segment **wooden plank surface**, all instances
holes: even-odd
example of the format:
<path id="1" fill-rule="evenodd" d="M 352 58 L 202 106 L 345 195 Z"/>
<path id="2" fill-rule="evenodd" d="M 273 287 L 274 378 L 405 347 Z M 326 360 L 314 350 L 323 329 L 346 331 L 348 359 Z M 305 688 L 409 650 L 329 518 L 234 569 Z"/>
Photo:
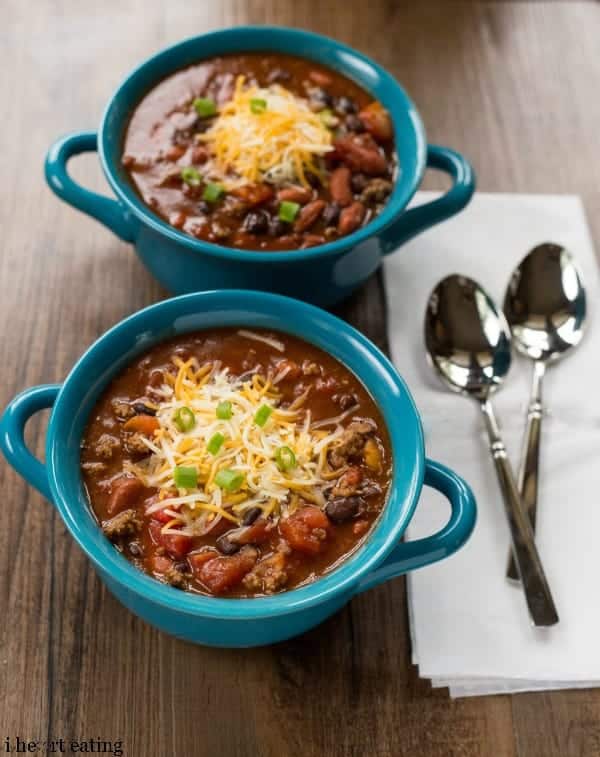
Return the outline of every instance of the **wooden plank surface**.
<path id="1" fill-rule="evenodd" d="M 581 192 L 596 240 L 600 234 L 600 163 L 598 156 L 600 4 L 591 2 L 492 3 L 290 0 L 147 3 L 140 0 L 110 0 L 96 4 L 67 0 L 31 3 L 4 0 L 0 35 L 2 100 L 0 219 L 1 406 L 18 390 L 35 383 L 61 380 L 84 348 L 126 314 L 165 296 L 128 247 L 97 224 L 58 202 L 44 185 L 42 167 L 46 148 L 61 132 L 97 126 L 104 104 L 123 75 L 144 56 L 183 37 L 235 23 L 276 23 L 308 28 L 335 36 L 375 57 L 405 84 L 421 111 L 430 140 L 462 149 L 476 165 L 480 188 L 491 191 Z M 0 548 L 0 751 L 6 738 L 122 739 L 125 756 L 155 755 L 290 756 L 481 757 L 597 757 L 600 753 L 600 693 L 581 691 L 454 701 L 419 679 L 411 664 L 404 584 L 401 579 L 359 597 L 338 615 L 303 637 L 268 648 L 248 651 L 203 649 L 168 638 L 135 619 L 108 594 L 73 543 L 52 507 L 2 462 L 0 469 L 3 520 Z M 382 284 L 377 278 L 338 311 L 385 348 L 385 323 Z M 73 172 L 88 186 L 106 190 L 95 155 L 78 159 Z M 44 418 L 32 421 L 28 434 L 35 451 L 42 454 Z M 426 187 L 443 186 L 428 176 Z"/>

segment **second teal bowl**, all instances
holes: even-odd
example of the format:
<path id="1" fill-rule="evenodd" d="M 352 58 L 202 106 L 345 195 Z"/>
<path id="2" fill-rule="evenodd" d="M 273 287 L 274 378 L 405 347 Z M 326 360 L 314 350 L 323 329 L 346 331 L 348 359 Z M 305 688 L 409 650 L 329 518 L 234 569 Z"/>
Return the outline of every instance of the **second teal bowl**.
<path id="1" fill-rule="evenodd" d="M 360 53 L 332 39 L 296 29 L 247 25 L 196 36 L 167 48 L 141 63 L 120 85 L 108 103 L 98 132 L 76 132 L 60 139 L 49 150 L 46 161 L 46 178 L 52 190 L 63 200 L 100 221 L 122 239 L 135 245 L 136 251 L 149 270 L 171 293 L 180 293 L 217 288 L 248 288 L 283 293 L 326 307 L 346 297 L 378 268 L 383 257 L 417 234 L 461 211 L 471 198 L 476 181 L 467 159 L 449 148 L 428 144 L 418 111 L 400 84 L 383 68 Z M 344 239 L 309 249 L 278 253 L 231 249 L 201 241 L 176 230 L 144 205 L 129 182 L 120 162 L 123 139 L 130 115 L 142 97 L 163 78 L 181 68 L 210 57 L 238 52 L 266 50 L 301 56 L 336 69 L 365 88 L 388 109 L 393 119 L 400 172 L 393 194 L 383 212 L 370 223 Z M 117 199 L 105 198 L 78 185 L 67 173 L 67 162 L 73 155 L 98 150 L 102 167 Z M 406 207 L 419 186 L 427 166 L 450 174 L 453 186 L 443 197 L 406 211 Z"/>
<path id="2" fill-rule="evenodd" d="M 158 303 L 127 318 L 102 336 L 81 358 L 62 385 L 47 385 L 30 388 L 12 400 L 0 420 L 0 447 L 13 467 L 56 506 L 70 533 L 84 551 L 110 590 L 135 614 L 170 634 L 201 644 L 233 647 L 263 645 L 299 634 L 323 621 L 357 594 L 403 573 L 442 559 L 456 551 L 467 540 L 475 523 L 475 503 L 469 487 L 453 472 L 438 463 L 425 459 L 421 421 L 404 381 L 384 355 L 358 331 L 324 311 L 301 302 L 270 294 L 234 290 L 193 294 Z M 393 468 L 390 496 L 376 526 L 365 544 L 329 574 L 303 587 L 272 596 L 249 599 L 227 599 L 195 595 L 164 585 L 139 571 L 121 555 L 103 535 L 87 502 L 80 471 L 80 445 L 84 429 L 95 403 L 112 378 L 138 355 L 161 341 L 190 331 L 230 325 L 275 329 L 295 335 L 327 351 L 351 369 L 370 392 L 386 420 L 392 444 Z M 437 534 L 405 543 L 401 538 L 416 509 L 423 483 L 441 492 L 449 501 L 451 512 L 448 522 Z M 36 459 L 24 444 L 24 426 L 36 411 L 52 407 L 46 441 L 46 464 Z"/>

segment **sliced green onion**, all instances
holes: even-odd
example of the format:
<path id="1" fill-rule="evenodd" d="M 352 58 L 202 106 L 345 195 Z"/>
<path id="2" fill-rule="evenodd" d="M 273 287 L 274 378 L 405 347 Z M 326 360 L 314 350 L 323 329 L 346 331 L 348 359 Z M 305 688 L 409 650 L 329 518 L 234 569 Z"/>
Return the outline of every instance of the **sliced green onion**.
<path id="1" fill-rule="evenodd" d="M 252 98 L 250 101 L 250 108 L 252 113 L 256 114 L 260 114 L 265 112 L 267 108 L 267 102 L 265 99 L 257 98 Z"/>
<path id="2" fill-rule="evenodd" d="M 216 485 L 230 493 L 236 492 L 242 485 L 244 481 L 244 475 L 240 472 L 229 469 L 221 469 L 214 478 Z"/>
<path id="3" fill-rule="evenodd" d="M 195 416 L 191 409 L 184 406 L 176 410 L 173 416 L 173 421 L 180 432 L 188 432 L 195 426 L 196 422 Z"/>
<path id="4" fill-rule="evenodd" d="M 339 119 L 334 114 L 331 109 L 326 108 L 319 112 L 319 116 L 322 122 L 326 127 L 331 128 L 336 127 L 339 123 Z"/>
<path id="5" fill-rule="evenodd" d="M 201 182 L 201 176 L 197 169 L 191 166 L 187 166 L 181 169 L 181 177 L 185 182 L 191 186 L 199 186 Z"/>
<path id="6" fill-rule="evenodd" d="M 284 201 L 280 203 L 278 213 L 279 219 L 286 222 L 293 222 L 301 206 L 298 203 L 289 201 Z"/>
<path id="7" fill-rule="evenodd" d="M 224 435 L 218 432 L 217 431 L 210 439 L 207 444 L 207 448 L 208 452 L 212 455 L 217 455 L 225 439 Z"/>
<path id="8" fill-rule="evenodd" d="M 275 455 L 276 463 L 280 471 L 284 472 L 293 469 L 296 465 L 296 458 L 292 449 L 287 446 L 282 446 L 277 449 Z"/>
<path id="9" fill-rule="evenodd" d="M 229 401 L 222 401 L 217 404 L 216 410 L 216 417 L 221 420 L 230 420 L 233 414 L 232 407 L 232 403 Z"/>
<path id="10" fill-rule="evenodd" d="M 182 466 L 175 466 L 173 475 L 175 484 L 177 488 L 192 489 L 197 487 L 198 475 L 196 467 Z"/>
<path id="11" fill-rule="evenodd" d="M 197 98 L 193 101 L 193 105 L 198 115 L 203 118 L 212 116 L 216 114 L 217 110 L 215 102 L 209 98 Z"/>
<path id="12" fill-rule="evenodd" d="M 202 196 L 205 201 L 211 203 L 217 202 L 224 192 L 224 188 L 220 184 L 214 183 L 208 183 L 205 188 Z"/>
<path id="13" fill-rule="evenodd" d="M 254 422 L 260 427 L 264 427 L 274 409 L 264 403 L 258 409 L 255 414 L 254 418 Z"/>

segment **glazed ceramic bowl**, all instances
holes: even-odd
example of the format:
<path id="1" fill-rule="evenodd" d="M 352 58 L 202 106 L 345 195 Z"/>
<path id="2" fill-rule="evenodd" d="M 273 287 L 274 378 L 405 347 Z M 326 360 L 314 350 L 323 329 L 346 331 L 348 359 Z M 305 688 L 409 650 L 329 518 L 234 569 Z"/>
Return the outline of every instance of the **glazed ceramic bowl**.
<path id="1" fill-rule="evenodd" d="M 343 321 L 315 307 L 284 297 L 258 292 L 228 290 L 187 295 L 158 303 L 130 316 L 102 336 L 81 358 L 62 385 L 37 386 L 22 393 L 10 403 L 0 420 L 0 447 L 14 468 L 56 506 L 67 527 L 110 590 L 134 613 L 170 634 L 203 644 L 232 647 L 262 645 L 296 635 L 321 622 L 360 592 L 398 575 L 449 556 L 467 540 L 475 521 L 475 504 L 470 489 L 455 473 L 425 458 L 421 422 L 407 387 L 387 358 L 366 338 Z M 347 366 L 368 389 L 387 420 L 392 447 L 393 469 L 389 498 L 368 540 L 337 568 L 312 583 L 274 596 L 245 599 L 216 598 L 187 593 L 163 584 L 138 570 L 114 548 L 99 528 L 86 497 L 80 472 L 80 442 L 91 410 L 111 379 L 137 356 L 163 340 L 192 330 L 237 325 L 275 329 L 293 334 L 327 351 Z M 441 491 L 449 501 L 452 510 L 448 523 L 436 534 L 415 541 L 400 541 L 417 505 L 423 484 Z M 46 439 L 46 463 L 39 462 L 26 448 L 23 436 L 25 423 L 34 413 L 47 406 L 52 408 Z"/>
<path id="2" fill-rule="evenodd" d="M 167 289 L 176 294 L 216 288 L 249 288 L 282 293 L 326 307 L 346 297 L 378 268 L 383 257 L 417 234 L 459 212 L 469 201 L 474 189 L 474 174 L 466 159 L 451 149 L 428 144 L 419 114 L 400 84 L 375 62 L 339 42 L 301 30 L 272 27 L 236 27 L 194 37 L 159 52 L 138 66 L 120 85 L 108 103 L 98 132 L 76 132 L 57 141 L 48 151 L 45 176 L 52 190 L 62 199 L 106 225 L 121 239 L 133 243 L 144 264 Z M 400 172 L 392 194 L 383 212 L 363 228 L 336 241 L 309 249 L 275 253 L 227 248 L 196 239 L 170 226 L 141 201 L 121 165 L 122 144 L 129 119 L 139 100 L 164 77 L 199 60 L 229 53 L 266 50 L 298 55 L 333 68 L 361 85 L 385 106 L 392 115 Z M 117 200 L 101 196 L 79 186 L 67 173 L 67 162 L 73 155 L 98 150 L 102 167 Z M 443 196 L 416 208 L 406 209 L 428 166 L 449 173 L 454 186 Z"/>

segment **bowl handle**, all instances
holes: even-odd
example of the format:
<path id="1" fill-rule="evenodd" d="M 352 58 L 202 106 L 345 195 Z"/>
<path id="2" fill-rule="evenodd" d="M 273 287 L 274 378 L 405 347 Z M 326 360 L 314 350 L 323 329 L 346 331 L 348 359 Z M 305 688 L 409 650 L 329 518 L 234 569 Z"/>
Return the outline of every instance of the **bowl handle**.
<path id="1" fill-rule="evenodd" d="M 459 549 L 466 541 L 474 528 L 476 517 L 476 505 L 472 491 L 465 481 L 452 471 L 439 463 L 426 459 L 424 483 L 446 496 L 451 506 L 451 515 L 449 520 L 441 530 L 430 536 L 410 541 L 400 542 L 382 564 L 360 581 L 355 593 L 360 593 L 392 578 L 447 557 Z"/>
<path id="2" fill-rule="evenodd" d="M 24 432 L 25 426 L 30 417 L 40 410 L 51 407 L 54 403 L 61 387 L 57 384 L 35 386 L 26 390 L 15 397 L 8 405 L 0 419 L 0 448 L 11 465 L 48 500 L 52 501 L 45 465 L 30 452 L 24 440 Z"/>
<path id="3" fill-rule="evenodd" d="M 428 228 L 456 214 L 466 206 L 472 197 L 475 187 L 475 175 L 471 165 L 461 154 L 443 146 L 428 145 L 426 163 L 428 168 L 438 169 L 450 174 L 454 184 L 449 191 L 439 198 L 408 210 L 401 214 L 397 220 L 384 230 L 382 240 L 384 254 L 389 254 L 407 241 Z"/>
<path id="4" fill-rule="evenodd" d="M 83 188 L 70 177 L 67 171 L 67 164 L 70 158 L 84 152 L 92 152 L 97 150 L 97 132 L 79 132 L 62 137 L 51 146 L 47 154 L 45 164 L 45 174 L 48 185 L 57 196 L 83 212 L 95 218 L 106 226 L 125 242 L 132 242 L 135 238 L 135 227 L 131 217 L 125 208 L 117 201 Z"/>

